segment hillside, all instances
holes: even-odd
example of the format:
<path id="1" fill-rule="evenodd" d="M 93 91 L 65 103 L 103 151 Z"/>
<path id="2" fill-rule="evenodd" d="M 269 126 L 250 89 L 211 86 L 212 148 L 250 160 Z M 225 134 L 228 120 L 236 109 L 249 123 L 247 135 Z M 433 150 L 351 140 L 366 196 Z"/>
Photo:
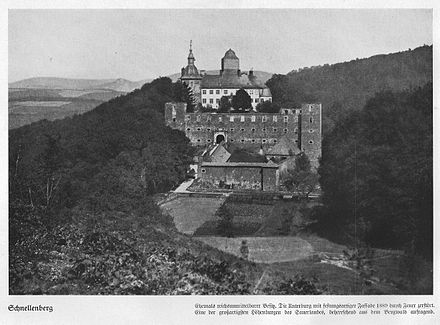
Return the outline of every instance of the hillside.
<path id="1" fill-rule="evenodd" d="M 125 92 L 128 92 L 140 87 L 152 79 L 137 81 L 132 81 L 120 78 L 116 79 L 77 79 L 67 78 L 45 77 L 35 77 L 26 79 L 11 83 L 8 84 L 9 88 L 22 88 L 45 89 L 59 89 L 82 90 L 89 90 L 93 89 L 110 90 Z"/>
<path id="2" fill-rule="evenodd" d="M 323 123 L 324 135 L 333 128 L 337 121 L 352 111 L 359 111 L 365 104 L 368 98 L 373 97 L 375 93 L 384 90 L 398 91 L 418 87 L 432 81 L 432 70 L 433 66 L 432 55 L 432 46 L 424 46 L 411 50 L 384 55 L 377 55 L 369 58 L 352 60 L 352 61 L 328 65 L 306 68 L 289 72 L 287 75 L 275 75 L 266 83 L 271 89 L 274 101 L 287 106 L 292 105 L 296 106 L 303 102 L 321 102 L 323 106 Z"/>
<path id="3" fill-rule="evenodd" d="M 72 116 L 76 114 L 81 114 L 91 110 L 100 104 L 118 96 L 125 94 L 125 92 L 112 90 L 92 89 L 85 90 L 65 89 L 33 88 L 9 88 L 8 111 L 9 129 L 13 129 L 25 125 L 44 119 L 50 120 L 50 121 Z"/>
<path id="4" fill-rule="evenodd" d="M 153 195 L 168 191 L 182 182 L 194 152 L 184 134 L 165 126 L 162 112 L 165 102 L 183 100 L 181 84 L 172 84 L 170 78 L 161 78 L 129 94 L 113 99 L 82 115 L 51 122 L 42 121 L 9 131 L 9 294 L 16 294 L 210 294 L 250 294 L 262 273 L 261 266 L 221 252 L 177 232 L 170 216 L 162 213 L 155 203 Z M 273 294 L 279 292 L 272 287 Z"/>

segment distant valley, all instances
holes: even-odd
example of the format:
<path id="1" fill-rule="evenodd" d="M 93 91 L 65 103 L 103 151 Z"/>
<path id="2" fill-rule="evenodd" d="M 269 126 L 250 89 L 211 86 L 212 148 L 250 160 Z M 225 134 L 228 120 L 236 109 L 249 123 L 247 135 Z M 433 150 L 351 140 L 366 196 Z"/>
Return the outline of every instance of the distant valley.
<path id="1" fill-rule="evenodd" d="M 20 127 L 43 119 L 52 120 L 60 119 L 89 111 L 102 103 L 140 87 L 151 80 L 131 81 L 124 79 L 76 79 L 44 77 L 26 79 L 15 82 L 9 84 L 8 113 L 9 125 L 9 129 Z"/>
<path id="2" fill-rule="evenodd" d="M 35 77 L 9 83 L 8 113 L 9 125 L 9 129 L 17 128 L 43 119 L 52 120 L 60 119 L 89 111 L 104 102 L 142 87 L 144 84 L 152 81 L 152 79 L 148 79 L 137 81 L 131 81 L 123 78 L 113 79 L 78 79 L 47 77 Z M 264 82 L 271 78 L 272 73 L 260 71 L 254 71 L 254 74 Z M 167 76 L 176 82 L 180 76 L 180 72 Z M 208 70 L 206 74 L 214 74 L 219 73 L 219 70 Z"/>

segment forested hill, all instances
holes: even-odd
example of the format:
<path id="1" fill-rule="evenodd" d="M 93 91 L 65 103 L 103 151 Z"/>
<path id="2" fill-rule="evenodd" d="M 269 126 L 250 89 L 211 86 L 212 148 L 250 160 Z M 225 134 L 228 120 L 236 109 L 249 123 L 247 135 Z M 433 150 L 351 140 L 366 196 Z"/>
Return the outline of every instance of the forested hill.
<path id="1" fill-rule="evenodd" d="M 432 46 L 422 46 L 412 50 L 384 55 L 378 55 L 364 59 L 358 59 L 347 62 L 307 68 L 290 72 L 286 75 L 275 75 L 266 83 L 271 89 L 274 101 L 284 105 L 298 105 L 304 102 L 321 102 L 323 106 L 323 126 L 325 134 L 334 127 L 336 121 L 345 116 L 351 111 L 357 111 L 363 108 L 368 98 L 372 97 L 378 92 L 385 90 L 400 91 L 417 87 L 432 81 L 432 71 L 433 65 Z"/>

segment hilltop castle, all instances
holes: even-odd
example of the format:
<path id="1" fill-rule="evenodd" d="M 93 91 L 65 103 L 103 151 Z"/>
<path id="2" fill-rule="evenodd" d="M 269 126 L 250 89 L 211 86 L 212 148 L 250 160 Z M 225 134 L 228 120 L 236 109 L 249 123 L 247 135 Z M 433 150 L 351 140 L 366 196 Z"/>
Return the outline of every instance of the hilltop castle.
<path id="1" fill-rule="evenodd" d="M 190 43 L 190 47 L 187 66 L 182 68 L 180 80 L 191 88 L 194 96 L 195 104 L 201 103 L 205 107 L 210 107 L 216 109 L 219 107 L 219 103 L 222 96 L 233 96 L 240 89 L 244 89 L 251 97 L 253 109 L 258 103 L 266 101 L 272 101 L 272 96 L 269 88 L 262 83 L 254 74 L 252 69 L 248 73 L 240 71 L 239 59 L 233 50 L 229 49 L 221 60 L 221 69 L 217 75 L 206 74 L 204 70 L 199 71 L 195 65 L 195 58 L 192 49 L 192 43 Z"/>
<path id="2" fill-rule="evenodd" d="M 226 188 L 244 190 L 279 191 L 282 186 L 281 177 L 282 171 L 293 158 L 301 152 L 307 155 L 314 170 L 318 168 L 321 155 L 321 114 L 322 108 L 320 103 L 308 103 L 296 108 L 281 108 L 278 113 L 261 113 L 253 111 L 245 113 L 187 112 L 187 103 L 165 103 L 165 121 L 168 126 L 181 131 L 189 138 L 192 144 L 200 148 L 199 165 L 200 170 L 199 177 L 208 188 Z M 244 88 L 251 97 L 254 108 L 261 101 L 272 100 L 270 90 L 253 76 L 252 71 L 247 74 L 240 73 L 239 60 L 233 50 L 228 50 L 222 60 L 220 73 L 216 75 L 208 75 L 198 71 L 194 63 L 195 59 L 191 47 L 187 66 L 182 68 L 181 81 L 191 87 L 198 102 L 216 109 L 222 95 L 233 95 L 239 89 Z M 234 153 L 237 149 L 252 153 L 259 153 L 261 161 L 232 159 Z"/>

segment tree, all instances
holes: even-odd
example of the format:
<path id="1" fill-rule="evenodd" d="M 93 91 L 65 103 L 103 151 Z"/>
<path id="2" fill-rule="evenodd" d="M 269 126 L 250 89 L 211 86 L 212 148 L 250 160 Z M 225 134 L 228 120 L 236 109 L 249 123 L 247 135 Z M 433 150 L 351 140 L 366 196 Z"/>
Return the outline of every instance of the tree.
<path id="1" fill-rule="evenodd" d="M 345 239 L 361 240 L 374 247 L 382 247 L 404 249 L 409 254 L 420 254 L 431 260 L 432 254 L 432 116 L 432 84 L 428 84 L 422 88 L 398 93 L 387 91 L 379 93 L 369 100 L 362 111 L 351 114 L 343 120 L 338 122 L 334 130 L 324 138 L 322 157 L 319 170 L 325 211 L 318 219 L 319 227 L 328 231 L 332 229 L 335 233 L 346 234 Z"/>
<path id="2" fill-rule="evenodd" d="M 177 102 L 178 101 L 183 102 L 187 104 L 187 112 L 194 112 L 195 106 L 195 99 L 191 88 L 185 83 L 179 81 L 175 83 L 174 88 L 173 96 Z"/>
<path id="3" fill-rule="evenodd" d="M 288 175 L 285 177 L 284 184 L 287 188 L 289 190 L 299 195 L 303 198 L 307 198 L 317 187 L 319 183 L 319 178 L 317 174 L 311 170 L 310 160 L 304 152 L 302 152 L 296 156 L 295 161 L 295 168 L 292 170 L 288 170 Z"/>
<path id="4" fill-rule="evenodd" d="M 240 112 L 244 112 L 248 110 L 252 109 L 252 100 L 248 93 L 242 88 L 236 92 L 232 99 L 232 106 L 236 111 Z"/>
<path id="5" fill-rule="evenodd" d="M 219 218 L 217 225 L 217 233 L 222 236 L 227 237 L 233 237 L 233 216 L 228 209 L 224 203 L 219 209 L 217 212 L 218 220 Z"/>
<path id="6" fill-rule="evenodd" d="M 218 112 L 225 113 L 229 112 L 232 106 L 230 99 L 228 96 L 222 96 L 220 100 Z"/>
<path id="7" fill-rule="evenodd" d="M 276 103 L 274 103 L 270 101 L 265 101 L 257 104 L 256 109 L 258 112 L 265 113 L 279 113 L 280 109 L 280 105 Z"/>

